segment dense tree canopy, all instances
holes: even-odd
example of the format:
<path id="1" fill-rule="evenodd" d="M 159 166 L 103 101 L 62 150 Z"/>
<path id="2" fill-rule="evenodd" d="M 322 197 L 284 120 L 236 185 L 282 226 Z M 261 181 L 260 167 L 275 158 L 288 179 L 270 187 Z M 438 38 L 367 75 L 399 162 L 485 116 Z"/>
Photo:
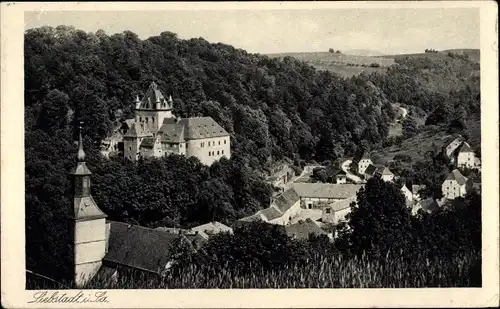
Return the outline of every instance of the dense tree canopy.
<path id="1" fill-rule="evenodd" d="M 89 167 L 92 172 L 92 190 L 95 200 L 111 219 L 149 226 L 189 226 L 214 220 L 229 223 L 267 206 L 272 188 L 263 181 L 262 170 L 270 159 L 277 160 L 289 157 L 298 167 L 306 161 L 332 161 L 347 155 L 351 156 L 385 139 L 393 116 L 391 100 L 418 107 L 427 112 L 432 111 L 445 101 L 453 109 L 458 109 L 461 102 L 466 102 L 457 117 L 433 122 L 460 120 L 479 109 L 477 79 L 472 81 L 470 87 L 450 93 L 428 91 L 413 79 L 414 74 L 420 78 L 423 70 L 434 70 L 441 75 L 446 66 L 405 60 L 382 75 L 361 75 L 346 79 L 327 71 L 318 71 L 306 64 L 290 57 L 275 59 L 247 52 L 222 43 L 212 44 L 201 38 L 182 40 L 169 31 L 142 41 L 133 33 L 128 31 L 110 36 L 100 30 L 95 33 L 89 33 L 66 26 L 27 29 L 24 42 L 25 72 L 25 126 L 27 262 L 30 268 L 36 265 L 56 275 L 60 257 L 47 252 L 65 252 L 66 218 L 71 202 L 71 183 L 68 173 L 74 165 L 76 149 L 75 124 L 84 122 L 83 132 Z M 164 93 L 174 97 L 174 113 L 182 117 L 211 116 L 231 134 L 232 159 L 223 159 L 209 167 L 203 165 L 195 158 L 176 156 L 141 161 L 135 164 L 120 158 L 109 160 L 102 158 L 98 150 L 100 143 L 123 120 L 133 116 L 133 98 L 146 90 L 151 81 L 155 81 Z M 449 58 L 465 68 L 471 67 L 467 59 Z"/>

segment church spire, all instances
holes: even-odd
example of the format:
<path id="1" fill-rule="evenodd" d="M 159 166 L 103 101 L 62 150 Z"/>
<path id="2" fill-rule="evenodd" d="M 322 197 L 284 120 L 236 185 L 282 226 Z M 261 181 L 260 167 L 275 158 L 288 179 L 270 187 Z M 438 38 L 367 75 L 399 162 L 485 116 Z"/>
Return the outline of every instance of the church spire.
<path id="1" fill-rule="evenodd" d="M 89 169 L 88 169 L 86 165 L 85 160 L 86 155 L 83 147 L 82 130 L 82 126 L 83 122 L 80 122 L 79 129 L 78 151 L 77 152 L 77 164 L 72 173 L 74 175 L 91 175 L 91 173 Z"/>
<path id="2" fill-rule="evenodd" d="M 80 122 L 79 130 L 79 134 L 78 149 L 77 158 L 78 162 L 85 162 L 85 153 L 83 148 L 83 144 L 81 130 L 82 132 L 82 126 L 83 122 Z"/>

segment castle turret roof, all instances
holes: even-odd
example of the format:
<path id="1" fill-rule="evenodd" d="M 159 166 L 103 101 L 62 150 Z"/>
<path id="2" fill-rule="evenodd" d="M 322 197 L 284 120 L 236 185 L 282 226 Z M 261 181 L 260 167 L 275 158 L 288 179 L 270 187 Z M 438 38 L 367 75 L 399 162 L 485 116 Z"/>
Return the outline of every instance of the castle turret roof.
<path id="1" fill-rule="evenodd" d="M 152 82 L 149 87 L 146 93 L 140 102 L 136 107 L 138 109 L 158 109 L 156 103 L 160 103 L 160 110 L 172 110 L 171 102 L 172 103 L 171 97 L 169 97 L 169 100 L 166 100 L 163 94 L 159 89 L 156 83 Z"/>

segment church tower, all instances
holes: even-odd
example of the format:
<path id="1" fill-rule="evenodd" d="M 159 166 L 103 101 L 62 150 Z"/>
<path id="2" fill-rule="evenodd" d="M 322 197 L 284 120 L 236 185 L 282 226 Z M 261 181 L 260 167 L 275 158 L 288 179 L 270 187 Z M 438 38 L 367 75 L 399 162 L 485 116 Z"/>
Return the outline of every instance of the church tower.
<path id="1" fill-rule="evenodd" d="M 87 167 L 85 161 L 85 155 L 80 127 L 77 158 L 77 164 L 71 174 L 73 177 L 73 202 L 70 221 L 73 245 L 74 279 L 77 287 L 82 286 L 96 274 L 102 264 L 102 260 L 106 254 L 107 234 L 106 214 L 100 210 L 91 195 L 90 188 L 90 179 L 91 173 Z"/>

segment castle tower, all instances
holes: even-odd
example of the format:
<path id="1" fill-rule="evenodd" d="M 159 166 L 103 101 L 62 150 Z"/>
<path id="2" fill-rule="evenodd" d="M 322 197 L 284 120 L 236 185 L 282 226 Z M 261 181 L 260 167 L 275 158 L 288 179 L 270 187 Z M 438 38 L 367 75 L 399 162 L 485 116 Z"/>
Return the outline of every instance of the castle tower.
<path id="1" fill-rule="evenodd" d="M 73 187 L 73 205 L 70 218 L 71 229 L 73 244 L 74 278 L 76 286 L 82 286 L 96 274 L 102 264 L 102 260 L 106 253 L 107 242 L 106 235 L 106 230 L 109 226 L 106 223 L 106 215 L 99 208 L 91 196 L 90 187 L 90 177 L 91 173 L 87 167 L 85 161 L 85 155 L 80 127 L 77 158 L 77 164 L 71 174 L 74 182 Z"/>
<path id="2" fill-rule="evenodd" d="M 163 119 L 173 117 L 172 112 L 172 101 L 171 97 L 167 100 L 159 89 L 156 83 L 152 82 L 143 98 L 139 101 L 137 97 L 135 104 L 135 121 L 138 122 L 143 123 L 147 129 L 154 134 L 158 131 L 163 123 Z"/>

